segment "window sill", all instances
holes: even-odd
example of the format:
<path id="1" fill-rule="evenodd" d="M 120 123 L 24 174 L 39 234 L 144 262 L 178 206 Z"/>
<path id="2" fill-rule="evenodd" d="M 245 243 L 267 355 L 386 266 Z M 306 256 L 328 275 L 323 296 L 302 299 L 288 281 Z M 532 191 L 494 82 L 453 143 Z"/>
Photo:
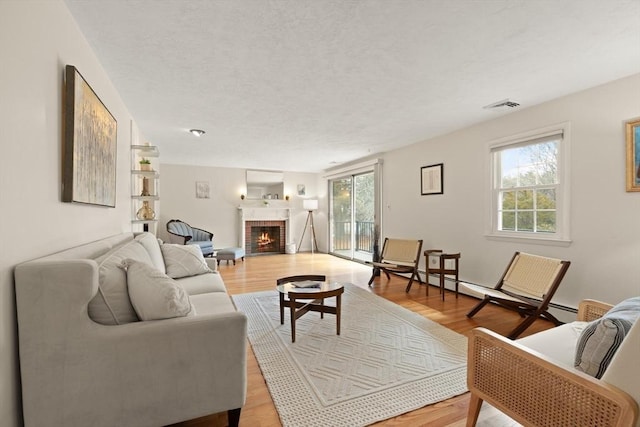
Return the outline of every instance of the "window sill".
<path id="1" fill-rule="evenodd" d="M 488 240 L 512 242 L 534 244 L 552 246 L 556 246 L 567 247 L 571 245 L 572 241 L 569 239 L 555 238 L 539 236 L 510 234 L 501 234 L 493 233 L 484 235 Z"/>

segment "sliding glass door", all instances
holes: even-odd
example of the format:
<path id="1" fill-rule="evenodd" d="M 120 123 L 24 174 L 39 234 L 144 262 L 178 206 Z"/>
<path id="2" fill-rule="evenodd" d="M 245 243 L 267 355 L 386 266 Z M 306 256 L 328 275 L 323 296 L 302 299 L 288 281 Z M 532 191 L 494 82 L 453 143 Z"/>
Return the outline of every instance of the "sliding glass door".
<path id="1" fill-rule="evenodd" d="M 330 253 L 338 256 L 361 261 L 372 261 L 377 205 L 376 190 L 377 186 L 375 170 L 372 170 L 329 180 L 330 192 Z"/>

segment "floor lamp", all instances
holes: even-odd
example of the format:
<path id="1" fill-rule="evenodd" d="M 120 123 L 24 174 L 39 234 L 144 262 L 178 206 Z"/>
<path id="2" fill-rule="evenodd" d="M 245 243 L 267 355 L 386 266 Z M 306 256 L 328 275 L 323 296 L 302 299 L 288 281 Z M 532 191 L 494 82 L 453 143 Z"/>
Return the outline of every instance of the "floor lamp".
<path id="1" fill-rule="evenodd" d="M 318 200 L 312 199 L 304 199 L 303 202 L 303 208 L 308 211 L 308 215 L 300 242 L 298 246 L 298 251 L 299 253 L 302 243 L 303 239 L 309 225 L 311 232 L 311 251 L 313 255 L 315 247 L 315 251 L 318 251 L 317 244 L 314 227 L 313 218 L 313 211 L 318 209 Z"/>

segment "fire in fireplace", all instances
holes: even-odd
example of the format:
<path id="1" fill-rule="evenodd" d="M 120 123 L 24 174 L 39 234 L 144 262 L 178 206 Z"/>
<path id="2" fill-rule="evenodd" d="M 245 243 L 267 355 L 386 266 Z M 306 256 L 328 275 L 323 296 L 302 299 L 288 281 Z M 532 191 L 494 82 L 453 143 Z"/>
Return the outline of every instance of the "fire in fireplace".
<path id="1" fill-rule="evenodd" d="M 254 221 L 245 221 L 244 246 L 247 256 L 262 255 L 267 255 L 285 253 L 286 233 L 286 222 L 282 220 L 258 220 Z"/>
<path id="2" fill-rule="evenodd" d="M 274 253 L 280 253 L 280 227 L 276 226 L 260 226 L 260 227 L 251 227 L 251 254 Z"/>

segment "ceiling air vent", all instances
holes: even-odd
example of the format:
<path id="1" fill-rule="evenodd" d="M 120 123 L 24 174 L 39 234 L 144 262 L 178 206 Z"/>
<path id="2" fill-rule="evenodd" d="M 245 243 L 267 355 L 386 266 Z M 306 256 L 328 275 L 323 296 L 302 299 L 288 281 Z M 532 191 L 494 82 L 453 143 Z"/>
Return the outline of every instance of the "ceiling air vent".
<path id="1" fill-rule="evenodd" d="M 516 102 L 512 101 L 508 99 L 506 99 L 484 106 L 483 109 L 494 110 L 499 110 L 497 111 L 513 108 L 520 106 L 520 104 Z"/>

